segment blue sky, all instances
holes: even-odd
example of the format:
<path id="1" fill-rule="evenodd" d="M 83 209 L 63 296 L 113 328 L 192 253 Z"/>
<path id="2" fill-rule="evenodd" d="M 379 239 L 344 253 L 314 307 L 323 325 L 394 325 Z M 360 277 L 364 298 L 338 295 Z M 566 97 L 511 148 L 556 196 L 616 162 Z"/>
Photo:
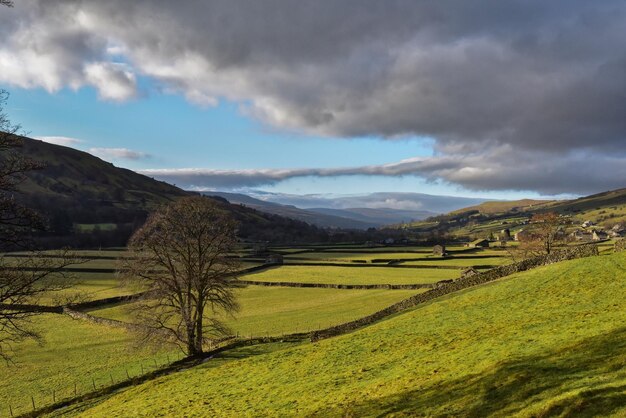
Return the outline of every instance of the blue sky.
<path id="1" fill-rule="evenodd" d="M 241 113 L 238 105 L 223 100 L 216 106 L 202 106 L 191 103 L 178 95 L 152 91 L 134 100 L 120 103 L 99 100 L 93 88 L 85 87 L 77 90 L 63 89 L 52 94 L 42 89 L 23 89 L 5 85 L 1 87 L 11 92 L 7 110 L 12 119 L 21 124 L 31 137 L 57 136 L 74 138 L 85 142 L 73 146 L 85 150 L 92 148 L 125 148 L 149 154 L 149 158 L 135 160 L 108 158 L 118 166 L 134 169 L 174 168 L 251 169 L 278 168 L 329 168 L 384 164 L 416 156 L 428 157 L 433 154 L 432 141 L 426 138 L 410 138 L 383 140 L 372 137 L 346 139 L 309 136 L 272 129 Z M 415 176 L 385 177 L 355 175 L 324 178 L 309 177 L 293 178 L 262 188 L 272 192 L 298 194 L 322 193 L 345 194 L 366 193 L 382 191 L 411 192 L 465 196 L 485 196 L 495 198 L 516 198 L 529 193 L 473 192 L 448 184 L 427 182 Z"/>

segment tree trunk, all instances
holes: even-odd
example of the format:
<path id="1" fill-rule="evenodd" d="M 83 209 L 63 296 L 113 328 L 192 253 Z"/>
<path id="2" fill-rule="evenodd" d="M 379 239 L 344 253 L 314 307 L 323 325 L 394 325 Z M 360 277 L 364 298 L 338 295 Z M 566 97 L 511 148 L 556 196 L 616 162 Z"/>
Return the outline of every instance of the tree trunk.
<path id="1" fill-rule="evenodd" d="M 195 330 L 195 327 L 190 318 L 186 323 L 187 339 L 187 352 L 189 356 L 194 356 L 198 354 L 197 350 Z"/>
<path id="2" fill-rule="evenodd" d="M 195 338 L 196 338 L 196 353 L 199 354 L 203 353 L 203 307 L 204 302 L 200 296 L 198 301 L 197 314 Z"/>

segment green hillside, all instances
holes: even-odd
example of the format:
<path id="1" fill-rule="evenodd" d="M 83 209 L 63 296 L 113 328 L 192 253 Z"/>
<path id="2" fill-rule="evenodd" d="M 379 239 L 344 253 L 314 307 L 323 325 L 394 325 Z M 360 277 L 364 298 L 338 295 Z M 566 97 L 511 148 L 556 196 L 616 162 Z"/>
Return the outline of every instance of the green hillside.
<path id="1" fill-rule="evenodd" d="M 484 214 L 494 214 L 514 211 L 515 212 L 526 211 L 544 207 L 553 203 L 553 201 L 545 200 L 521 199 L 523 200 L 509 201 L 490 201 L 482 203 L 478 205 L 460 209 L 450 213 L 462 213 L 474 211 Z"/>
<path id="2" fill-rule="evenodd" d="M 384 415 L 473 416 L 625 416 L 626 410 L 626 252 L 570 261 L 540 268 L 442 298 L 356 332 L 316 343 L 293 346 L 282 344 L 258 346 L 228 352 L 200 366 L 149 382 L 65 413 L 92 417 L 163 416 L 174 414 L 178 416 L 376 416 Z"/>
<path id="3" fill-rule="evenodd" d="M 492 234 L 497 235 L 502 229 L 507 228 L 513 233 L 521 229 L 535 213 L 554 212 L 566 216 L 573 229 L 579 226 L 585 221 L 591 221 L 596 225 L 607 230 L 618 224 L 626 225 L 626 189 L 620 189 L 571 200 L 547 201 L 525 199 L 516 201 L 505 201 L 489 202 L 455 211 L 448 214 L 431 217 L 426 220 L 401 226 L 419 235 L 431 236 L 432 234 L 447 235 L 470 239 L 477 238 L 486 238 Z"/>
<path id="4" fill-rule="evenodd" d="M 44 169 L 30 171 L 20 187 L 20 193 L 15 197 L 29 207 L 35 208 L 49 220 L 49 230 L 41 239 L 46 241 L 48 247 L 59 247 L 65 245 L 82 247 L 123 246 L 133 230 L 142 224 L 148 214 L 159 206 L 190 193 L 171 185 L 114 165 L 85 152 L 24 137 L 19 152 L 29 158 L 44 164 Z M 262 212 L 239 205 L 231 205 L 225 199 L 216 198 L 227 208 L 240 223 L 239 234 L 243 239 L 260 240 L 270 240 L 276 242 L 311 241 L 325 241 L 326 234 L 304 222 Z"/>
<path id="5" fill-rule="evenodd" d="M 37 195 L 46 199 L 59 198 L 77 202 L 96 200 L 100 203 L 115 207 L 148 209 L 164 202 L 187 194 L 183 190 L 171 185 L 139 174 L 127 169 L 117 167 L 88 153 L 74 149 L 27 138 L 23 138 L 22 153 L 35 160 L 45 164 L 45 168 L 28 173 L 28 181 L 23 183 L 21 190 L 27 195 Z"/>

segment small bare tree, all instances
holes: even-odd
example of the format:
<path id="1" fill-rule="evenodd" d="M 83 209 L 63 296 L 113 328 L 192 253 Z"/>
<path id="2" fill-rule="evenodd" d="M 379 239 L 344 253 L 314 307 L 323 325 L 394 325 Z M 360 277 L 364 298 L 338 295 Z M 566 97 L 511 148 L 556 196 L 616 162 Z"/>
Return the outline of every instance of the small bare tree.
<path id="1" fill-rule="evenodd" d="M 551 254 L 554 250 L 556 246 L 560 245 L 564 240 L 565 236 L 561 229 L 564 224 L 563 219 L 557 213 L 551 212 L 541 213 L 533 215 L 530 220 L 528 228 L 519 234 L 519 245 L 516 247 L 511 247 L 507 250 L 514 261 L 528 258 Z"/>
<path id="2" fill-rule="evenodd" d="M 144 226 L 131 237 L 128 256 L 122 261 L 121 273 L 129 280 L 147 288 L 148 294 L 136 307 L 135 312 L 144 340 L 156 342 L 173 341 L 189 355 L 200 355 L 203 351 L 203 346 L 206 338 L 224 336 L 229 330 L 215 317 L 218 312 L 234 313 L 238 308 L 233 288 L 237 286 L 237 273 L 240 267 L 239 261 L 231 256 L 236 246 L 236 224 L 224 207 L 214 200 L 204 197 L 188 197 L 180 199 L 151 215 Z"/>
<path id="3" fill-rule="evenodd" d="M 560 234 L 560 229 L 563 223 L 561 218 L 557 213 L 551 212 L 534 214 L 530 221 L 532 238 L 537 241 L 542 253 L 545 254 L 549 254 L 553 252 L 554 248 L 563 238 Z"/>

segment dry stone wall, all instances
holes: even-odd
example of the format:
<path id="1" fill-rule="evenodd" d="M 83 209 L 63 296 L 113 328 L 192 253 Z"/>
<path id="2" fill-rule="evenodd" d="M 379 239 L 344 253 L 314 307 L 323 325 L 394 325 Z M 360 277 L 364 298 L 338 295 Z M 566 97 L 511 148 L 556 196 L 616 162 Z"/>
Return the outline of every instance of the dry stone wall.
<path id="1" fill-rule="evenodd" d="M 435 287 L 435 284 L 378 284 L 362 285 L 356 284 L 352 285 L 346 284 L 307 283 L 289 282 L 251 281 L 253 280 L 240 280 L 237 282 L 243 285 L 272 286 L 288 287 L 311 288 L 322 288 L 345 289 L 355 290 L 374 289 L 401 290 L 411 290 L 425 288 L 431 288 Z"/>
<path id="2" fill-rule="evenodd" d="M 467 288 L 490 282 L 506 276 L 541 266 L 551 264 L 562 261 L 600 255 L 596 245 L 589 244 L 570 248 L 565 250 L 558 251 L 548 255 L 529 259 L 509 265 L 497 267 L 486 272 L 459 279 L 450 283 L 443 284 L 429 291 L 413 296 L 366 317 L 322 330 L 312 332 L 310 336 L 312 342 L 350 332 L 378 321 L 386 317 L 445 295 Z"/>

